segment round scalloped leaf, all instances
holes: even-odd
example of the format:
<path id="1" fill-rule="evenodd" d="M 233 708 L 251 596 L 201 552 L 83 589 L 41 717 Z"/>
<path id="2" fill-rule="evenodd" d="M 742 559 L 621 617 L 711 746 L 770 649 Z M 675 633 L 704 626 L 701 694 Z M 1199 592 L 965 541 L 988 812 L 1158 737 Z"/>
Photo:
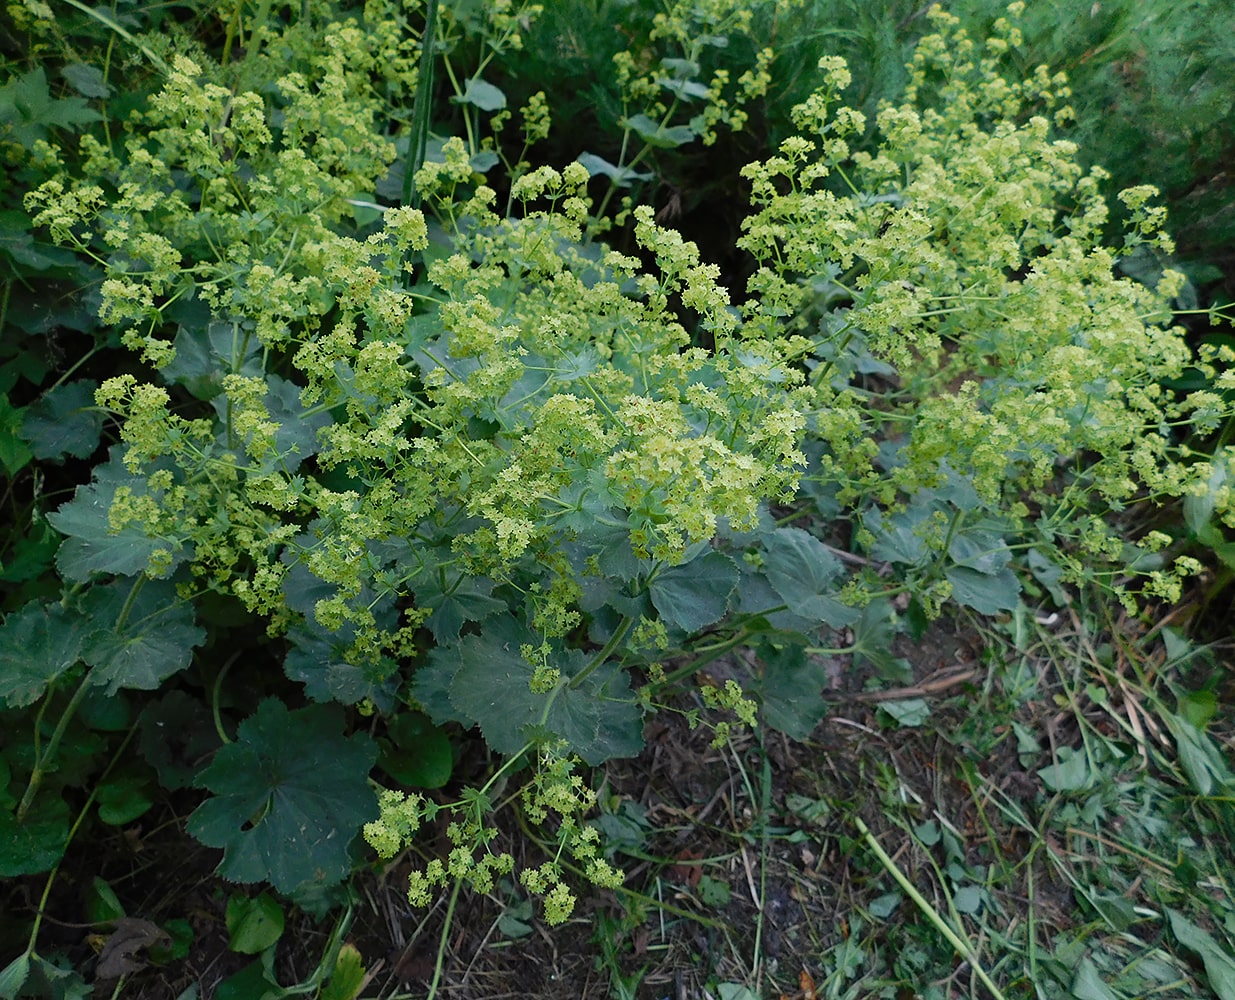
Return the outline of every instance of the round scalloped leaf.
<path id="1" fill-rule="evenodd" d="M 586 762 L 595 766 L 611 758 L 636 756 L 642 748 L 642 715 L 630 691 L 628 674 L 615 664 L 606 664 L 586 677 L 576 688 L 571 682 L 588 662 L 584 654 L 576 650 L 557 651 L 554 664 L 562 674 L 556 689 L 543 694 L 530 690 L 534 667 L 520 654 L 520 646 L 534 639 L 511 618 L 500 619 L 482 633 L 467 636 L 456 646 L 460 665 L 449 686 L 450 699 L 456 709 L 480 727 L 490 748 L 502 754 L 517 754 L 532 738 L 561 739 Z"/>
<path id="2" fill-rule="evenodd" d="M 86 628 L 80 616 L 70 616 L 57 604 L 42 604 L 32 603 L 7 616 L 0 628 L 0 701 L 12 708 L 26 707 L 41 698 L 50 684 L 79 659 Z"/>
<path id="3" fill-rule="evenodd" d="M 225 850 L 217 872 L 228 880 L 246 883 L 266 881 L 285 894 L 306 883 L 330 884 L 344 878 L 351 867 L 347 848 L 364 823 L 376 819 L 379 811 L 367 778 L 377 756 L 377 746 L 365 734 L 343 736 L 343 711 L 334 705 L 313 705 L 291 712 L 277 699 L 267 699 L 240 725 L 237 740 L 221 748 L 194 784 L 215 793 L 189 817 L 188 831 L 204 844 Z"/>
<path id="4" fill-rule="evenodd" d="M 833 584 L 842 573 L 841 562 L 817 538 L 799 528 L 779 528 L 767 536 L 765 571 L 770 583 L 793 613 L 836 629 L 849 625 L 858 618 L 860 612 L 839 602 Z"/>
<path id="5" fill-rule="evenodd" d="M 710 551 L 701 557 L 658 573 L 651 582 L 649 592 L 653 604 L 666 622 L 688 633 L 694 633 L 718 621 L 727 611 L 729 597 L 737 585 L 740 574 L 736 564 L 731 558 L 715 551 Z"/>
<path id="6" fill-rule="evenodd" d="M 93 667 L 92 682 L 113 695 L 121 688 L 156 690 L 165 679 L 190 665 L 193 648 L 205 642 L 206 632 L 195 624 L 192 609 L 179 600 L 171 583 L 166 581 L 147 581 L 132 602 L 128 600 L 132 584 L 124 582 L 92 588 L 83 603 L 83 610 L 95 630 L 83 647 L 82 658 Z M 127 607 L 124 621 L 119 618 Z"/>
<path id="7" fill-rule="evenodd" d="M 49 871 L 60 859 L 68 842 L 69 828 L 69 812 L 67 804 L 58 796 L 52 795 L 36 799 L 22 822 L 18 822 L 14 813 L 6 808 L 0 808 L 0 877 L 7 878 Z"/>
<path id="8" fill-rule="evenodd" d="M 19 434 L 27 442 L 34 457 L 41 460 L 58 460 L 67 455 L 77 458 L 88 458 L 98 446 L 106 413 L 95 404 L 94 395 L 99 383 L 91 380 L 78 380 L 52 388 L 27 409 Z"/>
<path id="9" fill-rule="evenodd" d="M 191 555 L 191 549 L 173 538 L 150 538 L 139 525 L 131 524 L 116 532 L 111 529 L 109 513 L 117 488 L 123 485 L 131 489 L 136 497 L 147 494 L 146 478 L 131 474 L 124 467 L 120 456 L 123 449 L 115 448 L 108 463 L 95 467 L 93 483 L 77 487 L 73 499 L 46 517 L 57 531 L 67 536 L 56 556 L 57 568 L 65 579 L 75 583 L 86 582 L 95 574 L 106 573 L 133 577 L 149 568 L 151 553 L 161 549 L 171 553 L 168 572 Z"/>

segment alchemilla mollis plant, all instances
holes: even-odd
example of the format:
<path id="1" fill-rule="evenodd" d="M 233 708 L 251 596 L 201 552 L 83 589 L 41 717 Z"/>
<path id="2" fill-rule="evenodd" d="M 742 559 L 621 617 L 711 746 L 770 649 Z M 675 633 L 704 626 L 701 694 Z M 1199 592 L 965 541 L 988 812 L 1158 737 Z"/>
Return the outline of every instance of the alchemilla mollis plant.
<path id="1" fill-rule="evenodd" d="M 190 774 L 146 748 L 161 783 L 211 792 L 187 822 L 193 836 L 224 851 L 221 875 L 301 894 L 342 880 L 357 861 L 356 834 L 389 859 L 438 822 L 450 847 L 411 875 L 414 903 L 463 881 L 482 893 L 512 873 L 558 923 L 574 905 L 563 859 L 598 886 L 621 885 L 586 817 L 595 800 L 582 768 L 641 751 L 643 721 L 670 680 L 739 645 L 754 652 L 748 691 L 734 681 L 701 692 L 722 743 L 733 719 L 806 735 L 824 712 L 815 655 L 843 651 L 893 672 L 894 597 L 931 616 L 950 601 L 985 615 L 1014 610 L 1026 584 L 1062 602 L 1069 584 L 1101 582 L 1135 609 L 1138 596 L 1173 598 L 1196 565 L 1159 529 L 1130 541 L 1115 516 L 1132 505 L 1188 495 L 1232 527 L 1235 509 L 1217 471 L 1232 457 L 1192 455 L 1179 442 L 1231 415 L 1220 391 L 1167 388 L 1189 368 L 1229 390 L 1229 351 L 1193 357 L 1172 317 L 1181 282 L 1150 189 L 1123 192 L 1132 227 L 1112 239 L 1100 171 L 1083 172 L 1067 139 L 1067 81 L 1042 69 L 1023 82 L 1004 77 L 1002 57 L 1019 44 L 1016 3 L 985 43 L 969 39 L 944 12 L 916 53 L 905 98 L 870 121 L 843 104 L 845 64 L 824 58 L 817 92 L 793 112 L 797 133 L 745 172 L 752 198 L 741 244 L 756 266 L 742 297 L 732 296 L 706 255 L 630 197 L 613 216 L 607 203 L 658 150 L 711 139 L 767 90 L 769 51 L 737 80 L 701 69 L 707 50 L 751 26 L 743 4 L 672 5 L 651 38 L 677 54 L 620 56 L 624 138 L 642 145 L 615 165 L 590 155 L 557 167 L 533 164 L 530 151 L 554 126 L 543 94 L 512 114 L 493 79 L 535 5 L 497 4 L 484 16 L 445 4 L 443 49 L 482 54 L 470 78 L 445 56 L 460 127 L 421 164 L 399 122 L 427 64 L 408 7 L 373 2 L 351 19 L 312 3 L 283 26 L 229 19 L 222 59 L 187 40 L 163 40 L 161 85 L 136 112 L 66 149 L 32 141 L 30 157 L 46 178 L 24 198 L 33 222 L 98 270 L 99 317 L 132 353 L 119 375 L 71 384 L 79 411 L 107 415 L 117 443 L 70 500 L 53 513 L 61 594 L 34 598 L 0 625 L 3 706 L 29 746 L 14 754 L 0 829 L 15 834 L 6 875 L 53 868 L 70 834 L 62 748 L 87 737 L 74 718 L 93 699 L 149 691 L 148 723 L 193 710 L 177 684 L 187 676 L 216 737 L 209 762 Z M 493 818 L 500 787 L 526 767 L 523 814 L 553 833 L 555 856 L 517 872 Z M 476 729 L 501 762 L 488 779 L 447 799 L 452 735 Z M 267 633 L 258 652 L 218 661 L 226 622 L 259 620 Z M 1118 273 L 1131 254 L 1163 259 L 1152 287 Z M 614 226 L 627 226 L 633 254 L 598 241 Z M 395 787 L 371 788 L 375 763 Z"/>

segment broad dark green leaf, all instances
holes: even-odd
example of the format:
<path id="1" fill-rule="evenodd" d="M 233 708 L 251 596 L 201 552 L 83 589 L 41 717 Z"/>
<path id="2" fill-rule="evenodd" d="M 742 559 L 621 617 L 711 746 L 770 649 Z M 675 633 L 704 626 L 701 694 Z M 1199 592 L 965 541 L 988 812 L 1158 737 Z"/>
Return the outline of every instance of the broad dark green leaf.
<path id="1" fill-rule="evenodd" d="M 56 565 L 63 577 L 73 582 L 87 582 L 93 575 L 105 573 L 132 577 L 146 570 L 152 553 L 161 549 L 171 553 L 170 570 L 191 556 L 191 549 L 177 539 L 166 537 L 150 538 L 139 525 L 130 525 L 118 532 L 112 532 L 108 516 L 117 488 L 124 485 L 139 497 L 147 492 L 145 478 L 128 473 L 121 461 L 122 448 L 115 448 L 107 464 L 96 467 L 92 484 L 77 487 L 73 499 L 46 518 L 63 535 L 69 536 L 61 545 L 56 557 Z"/>
<path id="2" fill-rule="evenodd" d="M 483 577 L 461 576 L 447 572 L 445 582 L 437 572 L 429 571 L 416 578 L 412 586 L 418 607 L 433 610 L 426 623 L 438 642 L 450 642 L 457 639 L 464 623 L 481 621 L 506 609 L 506 602 L 490 597 L 494 582 Z"/>
<path id="3" fill-rule="evenodd" d="M 233 895 L 226 901 L 225 922 L 229 936 L 228 946 L 231 951 L 241 954 L 258 954 L 278 941 L 284 932 L 285 918 L 281 905 L 268 892 L 263 892 L 251 899 L 240 895 Z"/>
<path id="4" fill-rule="evenodd" d="M 590 176 L 594 177 L 599 175 L 609 177 L 617 187 L 628 187 L 633 181 L 650 179 L 653 175 L 647 172 L 640 172 L 628 167 L 620 167 L 595 154 L 584 152 L 576 158 L 588 171 Z"/>
<path id="5" fill-rule="evenodd" d="M 159 699 L 148 704 L 141 714 L 139 726 L 139 747 L 146 761 L 157 770 L 160 784 L 169 791 L 191 785 L 202 760 L 219 745 L 219 737 L 213 725 L 209 709 L 205 702 L 182 691 L 172 690 Z"/>
<path id="6" fill-rule="evenodd" d="M 42 460 L 59 459 L 66 455 L 78 458 L 88 458 L 98 446 L 105 417 L 104 412 L 95 405 L 94 394 L 99 384 L 92 380 L 78 380 L 52 388 L 27 409 L 20 433 L 29 445 L 34 457 Z"/>
<path id="7" fill-rule="evenodd" d="M 649 145 L 655 148 L 671 149 L 692 142 L 696 137 L 695 131 L 686 126 L 664 126 L 642 113 L 621 120 L 620 124 L 631 129 Z"/>
<path id="8" fill-rule="evenodd" d="M 112 93 L 111 88 L 106 82 L 102 71 L 97 67 L 81 63 L 74 63 L 64 66 L 61 72 L 64 77 L 79 94 L 87 98 L 107 98 Z"/>
<path id="9" fill-rule="evenodd" d="M 50 683 L 79 660 L 86 627 L 80 616 L 68 614 L 57 604 L 30 603 L 21 609 L 8 615 L 0 627 L 0 700 L 12 709 L 32 704 L 41 698 Z"/>
<path id="10" fill-rule="evenodd" d="M 45 72 L 41 65 L 23 75 L 12 77 L 0 90 L 0 138 L 8 138 L 29 149 L 40 139 L 47 139 L 49 127 L 69 128 L 101 120 L 101 115 L 89 107 L 83 98 L 52 99 Z"/>
<path id="11" fill-rule="evenodd" d="M 738 582 L 740 574 L 736 564 L 730 557 L 713 550 L 686 563 L 664 569 L 653 578 L 649 590 L 652 603 L 667 623 L 688 633 L 694 633 L 720 620 L 728 610 L 728 601 Z"/>
<path id="12" fill-rule="evenodd" d="M 173 585 L 166 581 L 147 581 L 130 604 L 128 599 L 133 585 L 127 580 L 92 588 L 83 602 L 82 610 L 92 634 L 83 646 L 82 658 L 93 667 L 92 681 L 112 695 L 122 688 L 156 690 L 165 679 L 186 668 L 191 662 L 193 648 L 205 642 L 206 631 L 196 625 L 191 607 L 179 599 Z"/>
<path id="13" fill-rule="evenodd" d="M 642 748 L 642 718 L 630 689 L 628 675 L 614 664 L 605 664 L 586 677 L 576 688 L 570 682 L 588 661 L 580 651 L 564 650 L 555 653 L 554 664 L 563 677 L 556 690 L 548 693 L 532 692 L 530 684 L 535 668 L 520 654 L 520 646 L 536 640 L 509 617 L 491 621 L 482 633 L 465 636 L 454 649 L 452 658 L 459 664 L 449 682 L 449 701 L 468 724 L 478 724 L 490 748 L 502 754 L 517 754 L 532 738 L 565 740 L 572 751 L 594 766 L 610 758 L 635 756 Z"/>
<path id="14" fill-rule="evenodd" d="M 809 658 L 799 646 L 777 647 L 765 644 L 758 649 L 758 660 L 764 670 L 759 690 L 763 718 L 766 724 L 796 740 L 803 740 L 809 737 L 826 712 L 826 703 L 822 692 L 824 681 L 822 664 Z"/>
<path id="15" fill-rule="evenodd" d="M 349 663 L 348 654 L 353 642 L 354 630 L 349 627 L 332 634 L 317 628 L 297 627 L 289 631 L 290 647 L 284 661 L 284 671 L 288 678 L 304 684 L 306 693 L 312 700 L 319 702 L 337 702 L 351 706 L 369 698 L 382 712 L 392 708 L 394 694 L 398 681 L 398 664 L 385 657 L 377 663 Z"/>
<path id="16" fill-rule="evenodd" d="M 815 622 L 821 622 L 833 628 L 841 628 L 857 620 L 859 612 L 836 599 L 835 583 L 842 574 L 842 564 L 819 540 L 802 529 L 787 527 L 777 529 L 767 535 L 765 543 L 766 551 L 764 572 L 772 586 L 794 613 Z"/>
<path id="17" fill-rule="evenodd" d="M 49 871 L 60 859 L 68 842 L 69 824 L 69 812 L 67 804 L 57 795 L 42 795 L 35 799 L 23 822 L 19 823 L 12 809 L 0 807 L 0 877 L 13 877 Z"/>
<path id="18" fill-rule="evenodd" d="M 1103 981 L 1091 958 L 1083 957 L 1078 965 L 1072 982 L 1071 993 L 1074 1000 L 1124 1000 L 1125 995 L 1115 991 Z"/>
<path id="19" fill-rule="evenodd" d="M 497 87 L 480 79 L 472 79 L 467 82 L 464 94 L 454 99 L 459 103 L 464 103 L 473 105 L 486 112 L 498 111 L 506 107 L 507 101 L 505 94 Z"/>
<path id="20" fill-rule="evenodd" d="M 388 728 L 388 739 L 379 739 L 380 753 L 377 766 L 405 786 L 418 788 L 439 788 L 448 781 L 453 769 L 454 757 L 451 742 L 443 730 L 433 724 L 429 718 L 418 712 L 403 712 L 390 721 Z"/>
<path id="21" fill-rule="evenodd" d="M 994 573 L 986 573 L 964 566 L 950 566 L 945 569 L 945 576 L 952 586 L 952 597 L 958 602 L 984 614 L 994 614 L 1015 609 L 1019 602 L 1020 584 L 1014 572 L 1006 568 Z"/>
<path id="22" fill-rule="evenodd" d="M 367 781 L 378 750 L 366 735 L 342 736 L 343 713 L 337 706 L 312 705 L 292 712 L 276 699 L 266 699 L 240 727 L 236 741 L 221 748 L 195 784 L 214 792 L 189 818 L 188 831 L 205 844 L 225 850 L 218 873 L 236 883 L 268 881 L 281 892 L 290 892 L 305 882 L 328 883 L 344 878 L 349 869 L 348 846 L 363 824 L 378 817 L 376 801 Z"/>

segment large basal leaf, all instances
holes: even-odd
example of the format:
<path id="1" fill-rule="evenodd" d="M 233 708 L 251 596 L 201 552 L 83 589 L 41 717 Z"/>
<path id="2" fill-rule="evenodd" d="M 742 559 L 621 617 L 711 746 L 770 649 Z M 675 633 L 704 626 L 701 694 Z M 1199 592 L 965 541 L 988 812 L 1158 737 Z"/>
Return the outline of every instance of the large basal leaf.
<path id="1" fill-rule="evenodd" d="M 82 658 L 93 667 L 92 682 L 113 695 L 121 688 L 155 690 L 165 679 L 190 665 L 193 648 L 205 642 L 206 632 L 196 625 L 191 607 L 179 599 L 174 587 L 169 581 L 147 581 L 130 604 L 131 582 L 122 581 L 107 586 L 92 588 L 83 602 L 82 611 L 92 633 L 83 645 Z"/>
<path id="2" fill-rule="evenodd" d="M 26 410 L 20 433 L 22 438 L 27 442 L 34 457 L 41 460 L 59 459 L 66 454 L 78 458 L 88 458 L 98 446 L 105 417 L 104 411 L 95 405 L 94 394 L 99 384 L 91 380 L 79 380 L 57 386 L 46 393 Z"/>
<path id="3" fill-rule="evenodd" d="M 146 494 L 145 478 L 128 473 L 121 460 L 122 448 L 114 448 L 109 462 L 96 468 L 94 482 L 78 487 L 72 500 L 46 516 L 60 534 L 69 536 L 62 544 L 56 556 L 57 567 L 64 578 L 73 582 L 86 582 L 94 575 L 104 573 L 133 577 L 147 569 L 151 555 L 156 549 L 171 552 L 168 572 L 191 555 L 191 549 L 173 538 L 148 536 L 140 526 L 131 524 L 118 532 L 111 531 L 109 513 L 117 488 L 123 485 L 130 488 L 137 497 Z"/>
<path id="4" fill-rule="evenodd" d="M 802 529 L 787 527 L 775 530 L 766 537 L 765 572 L 770 583 L 792 612 L 805 618 L 836 628 L 847 626 L 858 618 L 859 612 L 836 599 L 834 584 L 841 575 L 843 568 L 838 558 L 819 540 Z"/>
<path id="5" fill-rule="evenodd" d="M 40 698 L 52 682 L 79 659 L 86 626 L 80 616 L 67 614 L 59 604 L 30 603 L 20 610 L 8 615 L 0 629 L 0 701 L 14 709 L 32 704 Z"/>
<path id="6" fill-rule="evenodd" d="M 767 725 L 797 740 L 806 740 L 826 713 L 826 703 L 822 695 L 823 671 L 819 663 L 810 659 L 800 647 L 793 646 L 778 648 L 764 644 L 759 650 L 758 658 L 763 667 L 763 675 L 759 690 L 763 720 Z"/>
<path id="7" fill-rule="evenodd" d="M 666 622 L 689 633 L 694 633 L 720 620 L 727 611 L 729 598 L 736 586 L 740 575 L 736 564 L 731 558 L 713 550 L 686 563 L 663 570 L 654 577 L 649 588 L 652 603 Z"/>
<path id="8" fill-rule="evenodd" d="M 506 609 L 506 603 L 490 596 L 494 582 L 484 578 L 465 575 L 461 577 L 452 573 L 446 575 L 445 580 L 437 571 L 429 571 L 416 578 L 412 585 L 418 607 L 433 610 L 425 623 L 438 642 L 452 642 L 458 639 L 464 623 L 481 621 Z"/>
<path id="9" fill-rule="evenodd" d="M 572 751 L 594 766 L 610 758 L 635 756 L 642 748 L 642 717 L 630 689 L 628 675 L 615 664 L 605 664 L 586 677 L 577 687 L 570 684 L 589 660 L 578 650 L 557 651 L 553 664 L 562 674 L 556 690 L 541 694 L 530 689 L 534 668 L 519 652 L 522 645 L 536 640 L 510 617 L 491 622 L 484 632 L 467 636 L 453 648 L 449 662 L 458 663 L 449 681 L 449 701 L 466 723 L 479 725 L 490 748 L 502 754 L 517 754 L 531 739 L 564 739 Z M 439 660 L 437 681 L 441 683 L 446 661 Z M 434 714 L 431 700 L 424 705 L 438 723 L 446 721 Z"/>
<path id="10" fill-rule="evenodd" d="M 375 743 L 363 734 L 343 736 L 343 711 L 336 706 L 313 705 L 292 712 L 276 699 L 268 699 L 240 726 L 236 741 L 221 748 L 195 783 L 215 793 L 189 817 L 188 831 L 202 843 L 225 850 L 218 873 L 228 880 L 247 883 L 267 881 L 284 894 L 305 883 L 333 883 L 346 876 L 349 869 L 348 845 L 364 823 L 376 819 L 379 811 L 367 778 L 378 753 Z"/>
<path id="11" fill-rule="evenodd" d="M 963 566 L 950 566 L 945 569 L 945 576 L 952 586 L 952 597 L 958 602 L 983 614 L 994 614 L 1015 609 L 1019 601 L 1020 584 L 1014 572 L 1006 568 L 993 573 L 986 573 Z"/>
<path id="12" fill-rule="evenodd" d="M 333 634 L 311 627 L 295 627 L 288 632 L 291 645 L 284 661 L 284 671 L 289 679 L 303 683 L 307 694 L 315 702 L 336 702 L 349 705 L 368 699 L 383 713 L 393 707 L 398 678 L 398 664 L 385 657 L 377 663 L 352 663 L 347 656 L 354 639 L 354 629 L 349 625 Z"/>
<path id="13" fill-rule="evenodd" d="M 0 806 L 0 877 L 8 878 L 48 871 L 60 860 L 68 841 L 69 827 L 69 812 L 67 804 L 57 795 L 45 795 L 36 799 L 22 822 L 18 822 L 11 808 Z"/>

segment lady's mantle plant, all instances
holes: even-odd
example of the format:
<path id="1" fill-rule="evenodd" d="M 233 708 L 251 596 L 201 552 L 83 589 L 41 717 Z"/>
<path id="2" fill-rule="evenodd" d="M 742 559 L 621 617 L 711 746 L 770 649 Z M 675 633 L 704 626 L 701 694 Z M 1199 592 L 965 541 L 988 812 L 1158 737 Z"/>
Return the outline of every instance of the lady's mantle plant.
<path id="1" fill-rule="evenodd" d="M 581 818 L 593 801 L 575 767 L 639 752 L 647 698 L 627 670 L 713 626 L 725 632 L 712 648 L 754 647 L 764 718 L 800 736 L 823 712 L 812 656 L 833 630 L 852 628 L 851 652 L 884 663 L 895 623 L 887 597 L 904 589 L 927 611 L 949 598 L 988 614 L 1015 607 L 1025 567 L 1048 586 L 1138 572 L 1171 539 L 1154 533 L 1126 552 L 1107 514 L 1135 500 L 1204 491 L 1214 468 L 1175 447 L 1173 428 L 1208 425 L 1226 413 L 1214 393 L 1171 394 L 1162 384 L 1193 362 L 1168 320 L 1180 277 L 1167 271 L 1153 290 L 1114 275 L 1122 254 L 1167 246 L 1145 190 L 1124 193 L 1135 222 L 1122 249 L 1108 248 L 1099 173 L 1083 176 L 1046 116 L 1064 117 L 1065 82 L 1044 72 L 1013 85 L 996 68 L 1017 30 L 1003 22 L 982 53 L 945 15 L 917 53 L 906 104 L 880 112 L 875 152 L 850 152 L 867 123 L 837 102 L 846 70 L 825 59 L 822 89 L 794 113 L 800 133 L 748 170 L 754 206 L 742 244 L 758 262 L 746 302 L 734 309 L 714 267 L 643 205 L 631 213 L 640 260 L 597 244 L 587 167 L 511 166 L 505 209 L 478 169 L 474 108 L 496 98 L 481 86 L 464 89 L 470 146 L 454 138 L 413 176 L 422 207 L 376 205 L 397 152 L 376 126 L 415 73 L 397 16 L 372 4 L 369 23 L 304 18 L 281 33 L 256 32 L 235 72 L 200 53 L 170 55 L 166 84 L 113 143 L 83 138 L 81 178 L 62 171 L 26 198 L 38 224 L 103 267 L 102 313 L 150 368 L 105 380 L 94 399 L 118 421 L 120 446 L 50 521 L 66 538 L 56 560 L 67 594 L 9 617 L 0 631 L 6 648 L 38 648 L 37 661 L 0 692 L 10 710 L 55 702 L 66 721 L 94 688 L 155 690 L 190 665 L 190 650 L 208 640 L 193 611 L 219 594 L 261 617 L 284 645 L 283 671 L 314 704 L 294 709 L 269 698 L 247 719 L 228 743 L 193 780 L 215 794 L 192 815 L 190 831 L 225 851 L 222 874 L 287 890 L 344 876 L 354 831 L 388 857 L 445 809 L 450 850 L 412 878 L 413 899 L 460 878 L 483 890 L 514 867 L 486 821 L 497 785 L 528 753 L 539 762 L 523 806 L 558 837 L 555 860 L 518 876 L 558 920 L 570 911 L 561 857 L 604 886 L 619 882 Z M 375 758 L 397 777 L 397 731 L 424 760 L 448 723 L 477 728 L 505 764 L 454 803 L 364 785 Z M 847 574 L 819 536 L 768 517 L 769 501 L 852 520 L 854 542 L 900 575 Z M 707 692 L 706 702 L 749 720 L 753 709 L 736 685 Z M 9 820 L 26 823 L 63 725 Z M 1170 596 L 1189 563 L 1152 571 L 1148 591 Z M 705 97 L 678 65 L 665 122 L 685 97 Z M 523 109 L 529 141 L 549 126 L 543 100 Z M 743 91 L 750 98 L 766 83 L 764 56 Z M 725 119 L 719 112 L 698 119 L 700 136 Z M 1212 509 L 1235 521 L 1226 493 Z"/>

